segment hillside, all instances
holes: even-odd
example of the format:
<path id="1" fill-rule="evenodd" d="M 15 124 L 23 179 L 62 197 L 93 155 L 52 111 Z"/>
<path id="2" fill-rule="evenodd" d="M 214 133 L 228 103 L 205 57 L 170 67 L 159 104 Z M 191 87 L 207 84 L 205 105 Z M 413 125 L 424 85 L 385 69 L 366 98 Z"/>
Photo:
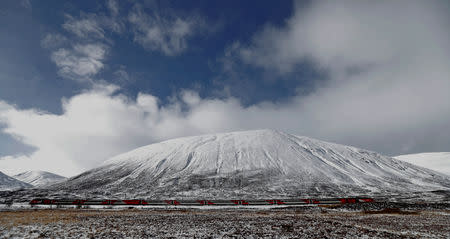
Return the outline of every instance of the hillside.
<path id="1" fill-rule="evenodd" d="M 60 182 L 66 178 L 62 176 L 48 172 L 44 171 L 27 171 L 13 176 L 14 178 L 32 185 L 35 187 L 47 186 L 55 183 Z"/>
<path id="2" fill-rule="evenodd" d="M 443 174 L 369 151 L 348 146 L 330 143 L 271 130 L 257 130 L 179 138 L 145 146 L 117 156 L 104 162 L 101 166 L 56 185 L 54 189 L 59 189 L 108 195 L 163 198 L 171 197 L 184 198 L 227 198 L 244 196 L 248 198 L 279 197 L 287 197 L 313 195 L 325 196 L 379 194 L 450 189 L 450 179 Z"/>
<path id="3" fill-rule="evenodd" d="M 0 191 L 5 190 L 13 190 L 23 188 L 29 188 L 33 186 L 9 176 L 0 172 Z"/>

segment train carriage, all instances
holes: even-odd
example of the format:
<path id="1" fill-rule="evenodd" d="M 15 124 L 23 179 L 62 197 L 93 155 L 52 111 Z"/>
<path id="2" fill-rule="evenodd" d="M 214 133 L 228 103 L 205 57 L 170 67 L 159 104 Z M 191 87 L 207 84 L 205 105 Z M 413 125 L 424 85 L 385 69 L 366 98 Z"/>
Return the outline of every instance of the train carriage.
<path id="1" fill-rule="evenodd" d="M 374 202 L 374 198 L 362 197 L 356 197 L 354 198 L 325 198 L 303 199 L 283 199 L 251 200 L 233 199 L 235 200 L 153 200 L 131 199 L 124 200 L 112 199 L 58 199 L 38 198 L 30 201 L 30 205 L 96 205 L 123 206 L 127 205 L 132 206 L 160 206 L 164 205 L 181 206 L 226 206 L 251 205 L 255 206 L 286 205 L 304 205 L 327 204 L 343 204 L 366 203 Z"/>

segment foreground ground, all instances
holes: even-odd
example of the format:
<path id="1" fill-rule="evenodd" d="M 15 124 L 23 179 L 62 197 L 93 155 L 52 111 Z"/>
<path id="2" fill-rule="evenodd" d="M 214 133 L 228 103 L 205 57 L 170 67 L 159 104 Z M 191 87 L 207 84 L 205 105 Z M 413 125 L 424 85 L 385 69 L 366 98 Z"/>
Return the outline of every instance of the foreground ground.
<path id="1" fill-rule="evenodd" d="M 364 211 L 349 211 L 340 209 L 322 208 L 318 207 L 308 208 L 301 208 L 243 209 L 216 209 L 212 210 L 184 209 L 126 209 L 120 210 L 110 209 L 104 210 L 82 209 L 51 209 L 0 211 L 0 238 L 169 238 L 174 237 L 181 238 L 185 237 L 214 238 L 356 238 L 450 238 L 450 210 L 445 209 L 431 210 L 410 210 L 388 209 Z"/>

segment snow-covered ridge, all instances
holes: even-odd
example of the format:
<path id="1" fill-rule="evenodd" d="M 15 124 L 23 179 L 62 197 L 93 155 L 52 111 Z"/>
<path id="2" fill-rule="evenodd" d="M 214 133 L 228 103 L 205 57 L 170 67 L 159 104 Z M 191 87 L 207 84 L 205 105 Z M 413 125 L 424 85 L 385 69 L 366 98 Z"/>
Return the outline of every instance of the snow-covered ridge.
<path id="1" fill-rule="evenodd" d="M 13 190 L 23 188 L 29 188 L 33 186 L 9 176 L 0 172 L 0 191 L 3 190 Z"/>
<path id="2" fill-rule="evenodd" d="M 21 181 L 25 182 L 34 186 L 34 187 L 38 187 L 50 185 L 55 183 L 60 182 L 66 179 L 65 177 L 52 173 L 44 171 L 28 171 L 12 176 L 15 178 Z"/>
<path id="3" fill-rule="evenodd" d="M 59 188 L 86 190 L 93 190 L 139 196 L 231 197 L 235 195 L 244 195 L 254 197 L 309 195 L 347 195 L 411 191 L 450 190 L 450 179 L 443 174 L 369 151 L 356 148 L 288 134 L 271 130 L 255 130 L 180 138 L 142 147 L 107 160 L 101 167 L 91 170 L 58 185 Z"/>
<path id="4" fill-rule="evenodd" d="M 394 158 L 413 164 L 423 167 L 431 169 L 445 174 L 450 175 L 450 152 L 428 152 L 430 153 L 425 153 L 411 154 L 395 156 Z"/>

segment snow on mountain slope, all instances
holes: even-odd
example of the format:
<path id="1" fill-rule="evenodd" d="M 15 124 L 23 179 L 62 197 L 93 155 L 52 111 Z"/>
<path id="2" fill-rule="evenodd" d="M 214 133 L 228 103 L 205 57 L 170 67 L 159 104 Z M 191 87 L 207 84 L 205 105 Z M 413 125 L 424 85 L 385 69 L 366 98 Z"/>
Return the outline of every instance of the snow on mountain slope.
<path id="1" fill-rule="evenodd" d="M 33 186 L 9 176 L 0 172 L 0 191 L 5 190 L 13 190 L 23 188 L 29 188 Z"/>
<path id="2" fill-rule="evenodd" d="M 219 134 L 180 138 L 146 146 L 117 156 L 104 162 L 102 166 L 86 172 L 55 186 L 60 189 L 102 193 L 106 195 L 123 195 L 139 197 L 229 198 L 241 196 L 249 198 L 278 197 L 314 195 L 327 196 L 406 192 L 415 191 L 450 190 L 450 178 L 440 173 L 362 149 L 330 143 L 271 130 L 256 130 Z"/>
<path id="3" fill-rule="evenodd" d="M 32 185 L 36 187 L 39 187 L 48 185 L 60 182 L 66 178 L 62 176 L 48 172 L 44 171 L 27 171 L 13 176 L 14 178 Z"/>
<path id="4" fill-rule="evenodd" d="M 428 153 L 421 153 L 415 154 L 401 155 L 394 157 L 394 158 L 413 164 L 423 167 L 431 169 L 445 174 L 450 175 L 450 152 L 432 152 Z"/>

